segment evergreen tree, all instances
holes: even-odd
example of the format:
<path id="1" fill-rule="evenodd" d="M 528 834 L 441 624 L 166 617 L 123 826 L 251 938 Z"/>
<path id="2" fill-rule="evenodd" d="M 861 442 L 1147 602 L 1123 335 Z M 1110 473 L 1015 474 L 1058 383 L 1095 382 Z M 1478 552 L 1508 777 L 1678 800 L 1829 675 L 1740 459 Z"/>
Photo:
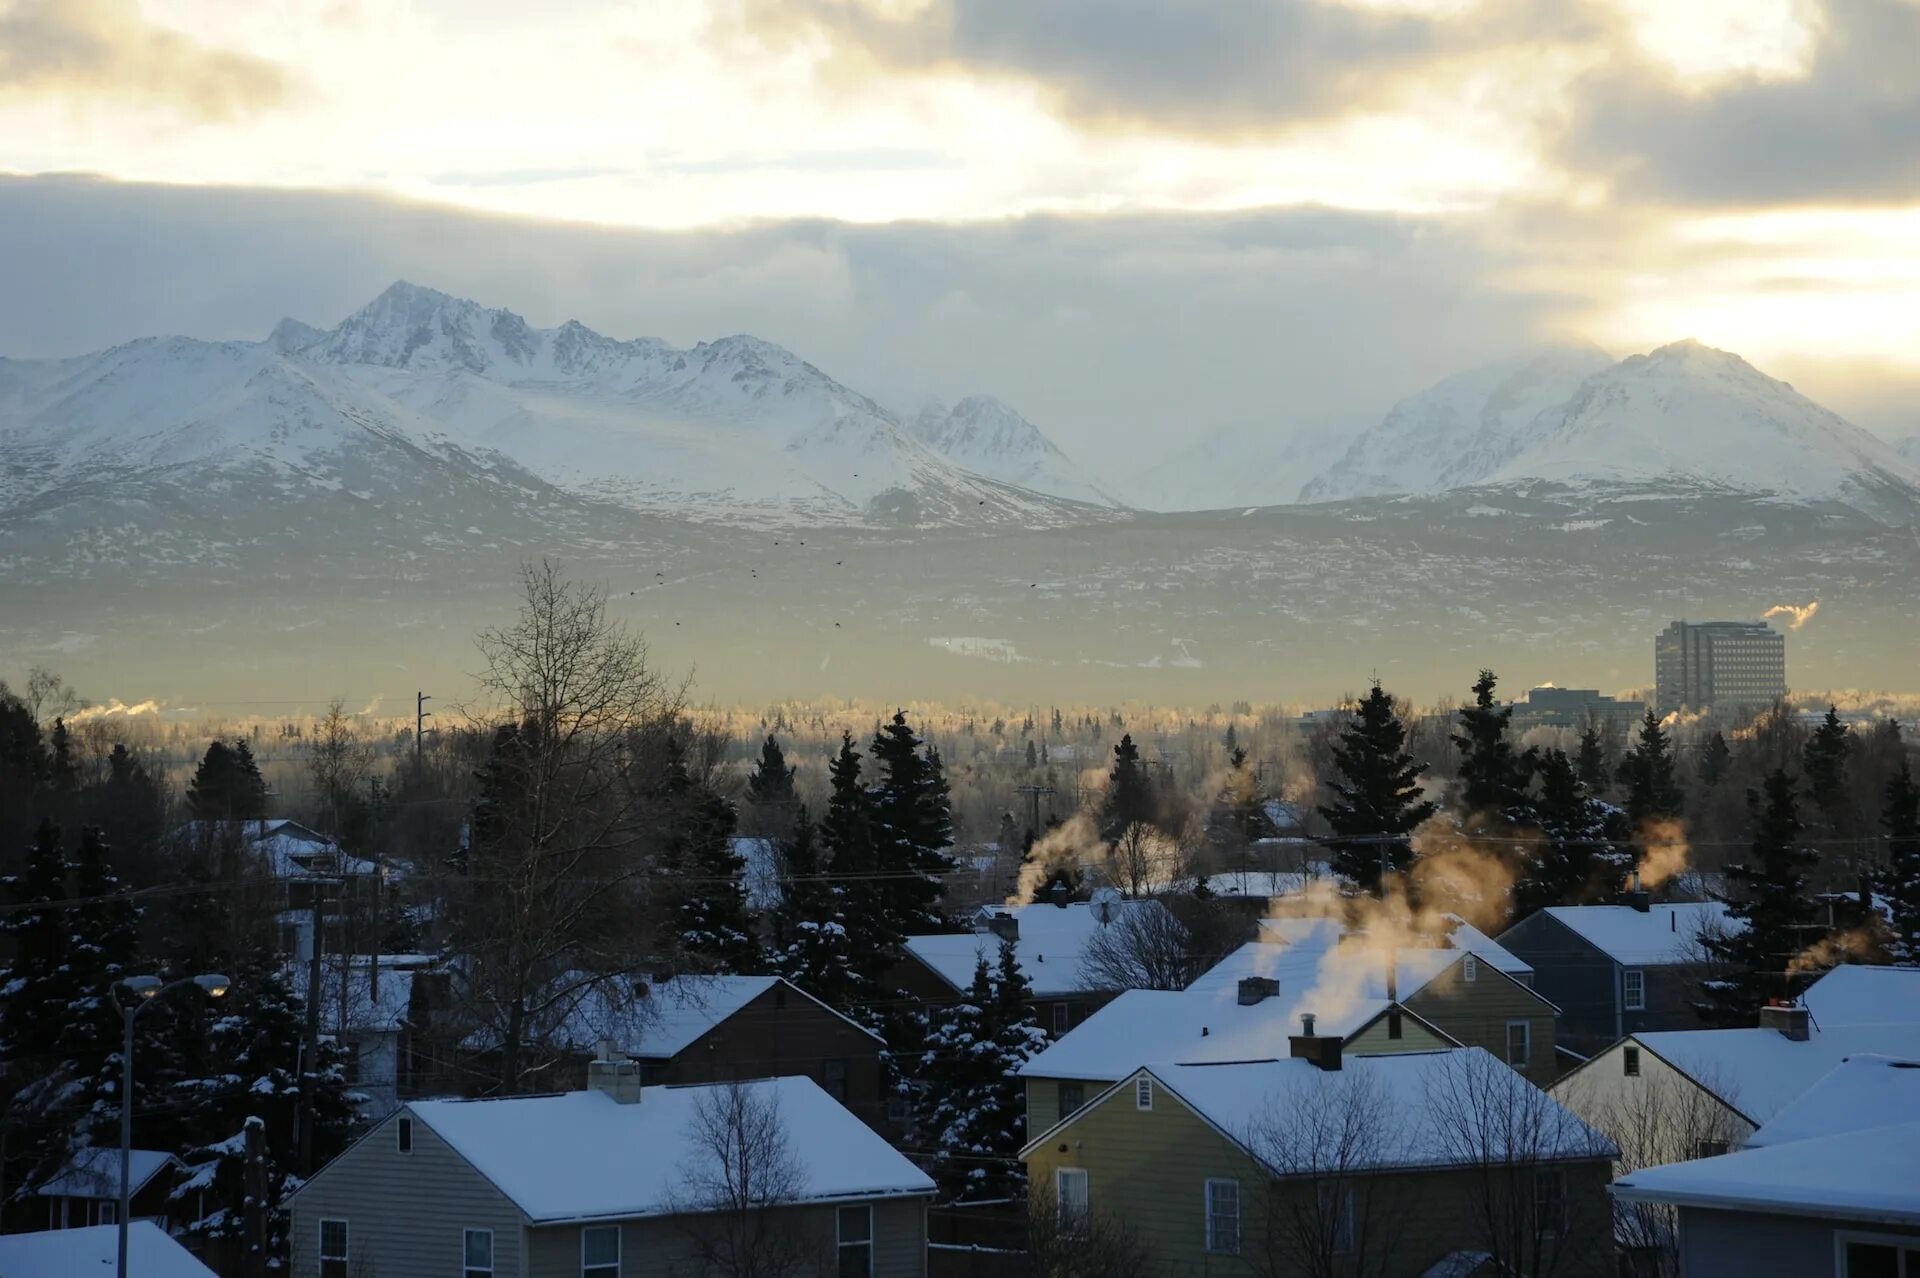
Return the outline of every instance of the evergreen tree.
<path id="1" fill-rule="evenodd" d="M 57 794 L 70 794 L 78 788 L 78 764 L 71 734 L 63 718 L 56 718 L 49 735 L 50 751 L 49 781 Z"/>
<path id="2" fill-rule="evenodd" d="M 1406 730 L 1379 682 L 1373 684 L 1369 696 L 1360 702 L 1332 754 L 1342 779 L 1327 782 L 1337 801 L 1317 808 L 1333 832 L 1334 869 L 1377 895 L 1381 890 L 1382 864 L 1404 873 L 1412 859 L 1408 835 L 1438 809 L 1436 804 L 1421 799 L 1419 780 L 1427 766 L 1416 763 L 1406 749 Z"/>
<path id="3" fill-rule="evenodd" d="M 666 800 L 668 829 L 662 857 L 675 898 L 676 923 L 681 951 L 701 969 L 724 973 L 749 973 L 758 969 L 761 957 L 744 889 L 745 862 L 731 844 L 737 818 L 731 804 L 707 786 L 692 779 L 686 767 L 683 746 L 671 736 L 665 741 L 663 794 Z"/>
<path id="4" fill-rule="evenodd" d="M 2 881 L 12 912 L 0 917 L 0 931 L 13 952 L 0 985 L 0 1071 L 11 1091 L 6 1117 L 10 1137 L 5 1146 L 7 1185 L 20 1197 L 58 1166 L 68 1149 L 67 1129 L 72 1117 L 63 1107 L 61 1093 L 66 1082 L 65 1019 L 75 991 L 72 981 L 73 919 L 57 904 L 68 897 L 69 863 L 58 826 L 44 820 L 27 852 L 23 872 Z"/>
<path id="5" fill-rule="evenodd" d="M 996 966 L 991 970 L 984 950 L 980 953 L 969 992 L 959 1004 L 929 1014 L 919 1094 L 924 1100 L 923 1129 L 930 1133 L 935 1147 L 933 1172 L 943 1189 L 955 1199 L 972 1201 L 1016 1197 L 1025 1188 L 1016 1157 L 1025 1140 L 1025 1106 L 1019 1067 L 1046 1046 L 1046 1037 L 1032 1018 L 1027 980 L 1020 969 L 1014 944 L 1002 941 Z"/>
<path id="6" fill-rule="evenodd" d="M 1025 746 L 1025 765 L 1028 770 L 1033 770 L 1039 766 L 1039 758 L 1037 746 L 1034 740 L 1028 739 Z"/>
<path id="7" fill-rule="evenodd" d="M 1847 766 L 1853 743 L 1849 727 L 1840 719 L 1834 706 L 1830 705 L 1821 723 L 1810 736 L 1803 747 L 1802 760 L 1808 792 L 1830 833 L 1843 833 L 1851 823 L 1848 819 Z"/>
<path id="8" fill-rule="evenodd" d="M 876 998 L 881 977 L 904 956 L 903 937 L 892 914 L 884 909 L 876 874 L 873 800 L 862 780 L 862 757 L 849 734 L 844 733 L 840 750 L 829 766 L 829 803 L 818 829 L 819 842 L 849 936 L 849 948 L 853 958 L 856 1002 L 869 1002 Z"/>
<path id="9" fill-rule="evenodd" d="M 1618 893 L 1632 853 L 1623 848 L 1627 833 L 1622 811 L 1591 796 L 1579 777 L 1576 765 L 1562 750 L 1547 750 L 1539 767 L 1540 793 L 1534 805 L 1540 841 L 1525 851 L 1513 894 L 1516 919 L 1550 906 L 1587 904 L 1608 901 Z"/>
<path id="10" fill-rule="evenodd" d="M 1887 836 L 1887 868 L 1880 874 L 1879 888 L 1889 912 L 1890 954 L 1898 964 L 1920 965 L 1920 787 L 1914 780 L 1906 760 L 1887 785 L 1881 822 Z"/>
<path id="11" fill-rule="evenodd" d="M 1716 728 L 1702 745 L 1700 765 L 1700 778 L 1703 785 L 1709 788 L 1716 787 L 1726 774 L 1731 760 L 1731 751 L 1723 733 Z"/>
<path id="12" fill-rule="evenodd" d="M 925 745 L 909 725 L 903 712 L 898 712 L 874 737 L 872 753 L 879 775 L 871 791 L 877 894 L 883 908 L 893 917 L 891 927 L 902 936 L 947 931 L 949 925 L 939 906 L 945 891 L 944 877 L 954 866 L 946 850 L 953 844 L 953 833 L 948 786 L 938 752 Z"/>
<path id="13" fill-rule="evenodd" d="M 236 737 L 232 745 L 217 739 L 211 742 L 197 767 L 188 789 L 187 802 L 192 815 L 199 820 L 256 820 L 266 817 L 267 788 L 245 739 Z"/>
<path id="14" fill-rule="evenodd" d="M 1516 752 L 1508 735 L 1512 709 L 1499 703 L 1494 694 L 1498 682 L 1493 671 L 1484 668 L 1473 686 L 1475 703 L 1458 711 L 1459 728 L 1450 738 L 1461 757 L 1459 772 L 1461 806 L 1465 813 L 1505 814 L 1512 808 L 1525 805 L 1533 757 Z"/>
<path id="15" fill-rule="evenodd" d="M 761 753 L 747 779 L 747 790 L 749 801 L 759 805 L 786 805 L 795 802 L 796 792 L 794 780 L 796 767 L 787 763 L 783 752 L 775 737 L 769 734 L 763 743 Z"/>
<path id="16" fill-rule="evenodd" d="M 780 975 L 832 1007 L 847 1011 L 855 1005 L 858 989 L 843 901 L 845 890 L 827 878 L 813 823 L 803 805 L 790 832 L 779 844 L 783 881 L 782 899 L 773 916 L 774 968 Z"/>
<path id="17" fill-rule="evenodd" d="M 1590 721 L 1582 731 L 1575 759 L 1575 766 L 1580 780 L 1590 794 L 1598 798 L 1605 794 L 1611 773 L 1605 741 L 1598 726 Z"/>
<path id="18" fill-rule="evenodd" d="M 1811 945 L 1818 912 L 1805 872 L 1818 858 L 1800 842 L 1803 829 L 1792 779 L 1782 768 L 1765 778 L 1763 791 L 1749 791 L 1748 801 L 1754 822 L 1753 848 L 1747 862 L 1728 865 L 1723 872 L 1731 890 L 1725 899 L 1730 917 L 1746 925 L 1740 930 L 1703 938 L 1703 946 L 1726 969 L 1720 977 L 1705 983 L 1702 1014 L 1711 1023 L 1723 1026 L 1750 1026 L 1757 1022 L 1759 1011 L 1770 999 L 1796 997 L 1816 973 L 1792 971 L 1793 961 Z"/>
<path id="19" fill-rule="evenodd" d="M 1651 709 L 1645 713 L 1635 744 L 1622 759 L 1616 778 L 1626 791 L 1626 810 L 1636 826 L 1651 819 L 1676 817 L 1682 812 L 1683 796 L 1677 780 L 1669 735 Z"/>
<path id="20" fill-rule="evenodd" d="M 1275 836 L 1278 832 L 1266 811 L 1267 797 L 1244 749 L 1235 747 L 1230 752 L 1219 792 L 1215 795 L 1208 817 L 1208 839 L 1216 845 L 1243 850 L 1258 840 Z"/>
<path id="21" fill-rule="evenodd" d="M 1101 837 L 1111 844 L 1132 824 L 1153 824 L 1155 816 L 1155 803 L 1150 781 L 1141 763 L 1138 749 L 1129 734 L 1124 734 L 1113 750 L 1114 759 L 1101 809 L 1100 822 Z"/>

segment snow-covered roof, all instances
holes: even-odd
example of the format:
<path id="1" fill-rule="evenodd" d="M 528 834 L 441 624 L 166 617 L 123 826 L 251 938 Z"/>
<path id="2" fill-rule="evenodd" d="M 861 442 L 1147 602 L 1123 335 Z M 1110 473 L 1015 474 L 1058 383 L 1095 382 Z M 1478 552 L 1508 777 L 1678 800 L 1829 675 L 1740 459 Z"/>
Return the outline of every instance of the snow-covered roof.
<path id="1" fill-rule="evenodd" d="M 1330 874 L 1322 862 L 1311 863 L 1304 871 L 1259 871 L 1247 870 L 1218 873 L 1208 876 L 1205 881 L 1208 890 L 1218 896 L 1264 897 L 1269 898 L 1301 895 L 1317 884 L 1332 888 L 1341 881 Z"/>
<path id="2" fill-rule="evenodd" d="M 1879 1025 L 1810 1026 L 1808 1039 L 1797 1042 L 1773 1028 L 1712 1029 L 1639 1033 L 1631 1037 L 1759 1126 L 1767 1122 L 1851 1056 L 1874 1054 L 1901 1059 L 1920 1059 L 1920 1023 Z"/>
<path id="3" fill-rule="evenodd" d="M 231 838 L 245 842 L 261 857 L 268 871 L 278 878 L 330 877 L 339 875 L 372 876 L 380 871 L 375 863 L 348 855 L 333 839 L 289 819 L 266 819 L 258 820 L 194 820 L 177 827 L 170 838 L 187 844 Z"/>
<path id="4" fill-rule="evenodd" d="M 1816 1023 L 1824 1027 L 1881 1023 L 1920 1022 L 1920 968 L 1859 965 L 1843 965 L 1826 972 L 1805 991 L 1801 999 Z"/>
<path id="5" fill-rule="evenodd" d="M 1505 1150 L 1495 1148 L 1502 1139 L 1526 1140 L 1525 1152 L 1541 1161 L 1613 1157 L 1618 1151 L 1606 1137 L 1478 1047 L 1345 1059 L 1339 1071 L 1325 1070 L 1307 1060 L 1294 1058 L 1142 1067 L 1203 1118 L 1282 1174 L 1300 1174 L 1315 1161 L 1314 1151 L 1289 1149 L 1287 1161 L 1278 1164 L 1263 1147 L 1271 1137 L 1260 1130 L 1269 1119 L 1283 1122 L 1289 1113 L 1327 1113 L 1351 1096 L 1377 1119 L 1378 1128 L 1343 1154 L 1328 1150 L 1320 1162 L 1344 1159 L 1342 1170 L 1448 1166 L 1485 1156 L 1504 1157 Z M 1457 1136 L 1459 1097 L 1471 1097 L 1473 1107 L 1527 1114 L 1527 1120 L 1476 1132 L 1476 1152 L 1468 1153 Z"/>
<path id="6" fill-rule="evenodd" d="M 89 1227 L 0 1235 L 0 1278 L 75 1278 L 86 1275 L 112 1275 L 117 1258 L 117 1228 L 114 1224 Z M 128 1228 L 128 1272 L 142 1278 L 217 1278 L 216 1274 L 154 1223 L 136 1219 Z"/>
<path id="7" fill-rule="evenodd" d="M 1443 942 L 1442 948 L 1451 948 L 1474 954 L 1479 960 L 1506 974 L 1518 977 L 1531 974 L 1534 968 L 1456 914 L 1442 915 L 1453 928 L 1446 936 L 1431 938 Z M 1261 920 L 1259 926 L 1264 938 L 1290 945 L 1326 947 L 1337 942 L 1347 931 L 1341 920 L 1320 916 L 1299 916 Z"/>
<path id="8" fill-rule="evenodd" d="M 1386 965 L 1377 955 L 1342 948 L 1336 958 L 1329 949 L 1251 943 L 1240 948 L 1183 991 L 1126 991 L 1024 1064 L 1018 1072 L 1021 1076 L 1114 1081 L 1151 1062 L 1195 1063 L 1258 1060 L 1287 1055 L 1289 1036 L 1300 1032 L 1302 1013 L 1314 1013 L 1317 1034 L 1346 1038 L 1367 1026 L 1387 1010 Z M 1405 999 L 1465 956 L 1454 951 L 1404 950 L 1398 952 L 1399 994 Z M 1276 980 L 1280 993 L 1243 1006 L 1239 1001 L 1239 983 L 1248 976 Z"/>
<path id="9" fill-rule="evenodd" d="M 1920 1123 L 1904 1123 L 1820 1136 L 1633 1172 L 1614 1183 L 1612 1192 L 1623 1200 L 1731 1210 L 1790 1214 L 1920 1227 Z"/>
<path id="10" fill-rule="evenodd" d="M 904 941 L 907 952 L 959 991 L 970 988 L 978 958 L 983 954 L 991 966 L 997 959 L 1001 939 L 988 929 L 988 920 L 995 916 L 1017 919 L 1016 958 L 1036 997 L 1055 997 L 1092 989 L 1081 978 L 1081 956 L 1098 929 L 1112 925 L 1128 911 L 1165 910 L 1159 901 L 1110 899 L 1096 902 L 1072 902 L 1060 907 L 1050 903 L 983 907 L 975 916 L 979 931 L 954 935 L 911 936 Z"/>
<path id="11" fill-rule="evenodd" d="M 1727 932 L 1744 929 L 1745 923 L 1729 916 L 1725 903 L 1710 901 L 1654 904 L 1644 913 L 1630 906 L 1596 905 L 1546 908 L 1545 913 L 1619 963 L 1637 966 L 1659 966 L 1700 961 L 1699 939 L 1703 932 Z"/>
<path id="12" fill-rule="evenodd" d="M 1920 1060 L 1901 1060 L 1871 1053 L 1848 1057 L 1793 1101 L 1787 1103 L 1746 1139 L 1745 1147 L 1754 1148 L 1891 1124 L 1920 1123 Z"/>
<path id="13" fill-rule="evenodd" d="M 38 1188 L 37 1193 L 42 1196 L 105 1199 L 118 1199 L 120 1183 L 118 1147 L 94 1147 L 81 1150 L 58 1172 Z M 174 1155 L 164 1151 L 135 1149 L 130 1151 L 129 1168 L 133 1192 L 138 1193 L 167 1166 L 179 1164 Z M 1 1268 L 0 1278 L 9 1278 Z"/>
<path id="14" fill-rule="evenodd" d="M 639 1102 L 621 1104 L 596 1089 L 548 1096 L 468 1101 L 417 1101 L 405 1106 L 535 1222 L 667 1214 L 687 1198 L 689 1173 L 702 1166 L 700 1102 L 729 1085 L 710 1085 L 646 1087 Z M 779 1118 L 799 1180 L 793 1201 L 931 1194 L 934 1182 L 807 1077 L 785 1077 L 740 1083 L 755 1102 L 771 1102 Z"/>

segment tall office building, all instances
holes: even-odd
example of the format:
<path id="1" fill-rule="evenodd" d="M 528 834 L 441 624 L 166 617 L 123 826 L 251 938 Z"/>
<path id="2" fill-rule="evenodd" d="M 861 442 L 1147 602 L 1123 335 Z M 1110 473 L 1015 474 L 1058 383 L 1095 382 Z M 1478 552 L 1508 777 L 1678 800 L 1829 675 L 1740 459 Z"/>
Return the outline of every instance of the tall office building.
<path id="1" fill-rule="evenodd" d="M 1752 711 L 1763 708 L 1786 693 L 1785 636 L 1762 622 L 1722 622 L 1690 623 L 1677 620 L 1655 638 L 1655 702 L 1660 715 L 1682 710 Z"/>

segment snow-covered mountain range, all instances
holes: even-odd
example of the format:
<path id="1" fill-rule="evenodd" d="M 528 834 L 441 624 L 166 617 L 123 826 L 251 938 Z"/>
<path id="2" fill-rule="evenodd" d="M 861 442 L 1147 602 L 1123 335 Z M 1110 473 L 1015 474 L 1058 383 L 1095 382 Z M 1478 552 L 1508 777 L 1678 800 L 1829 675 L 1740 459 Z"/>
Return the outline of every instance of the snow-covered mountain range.
<path id="1" fill-rule="evenodd" d="M 654 514 L 719 522 L 802 522 L 921 526 L 1074 523 L 1116 503 L 1084 482 L 1038 430 L 992 400 L 964 401 L 939 446 L 930 445 L 894 415 L 782 348 L 744 334 L 680 349 L 655 339 L 616 341 L 575 322 L 538 330 L 513 313 L 402 282 L 329 331 L 286 319 L 261 344 L 154 338 L 68 361 L 0 362 L 0 503 L 15 503 L 135 468 L 196 466 L 212 487 L 225 475 L 271 472 L 279 481 L 343 485 L 376 454 L 401 450 L 410 469 L 460 467 L 492 482 L 547 485 L 570 495 Z M 966 431 L 967 420 L 1009 419 L 1023 430 Z"/>
<path id="2" fill-rule="evenodd" d="M 1535 352 L 1457 375 L 1397 404 L 1380 424 L 1358 436 L 1339 461 L 1304 486 L 1304 501 L 1437 493 L 1479 486 L 1552 485 L 1593 492 L 1721 492 L 1806 504 L 1836 503 L 1898 522 L 1920 513 L 1920 468 L 1891 445 L 1761 372 L 1736 355 L 1686 340 L 1614 363 L 1595 348 Z"/>
<path id="3" fill-rule="evenodd" d="M 1064 453 L 1045 434 L 1009 406 L 989 395 L 966 396 L 950 408 L 930 400 L 909 423 L 912 435 L 946 459 L 976 473 L 1039 492 L 1110 507 L 1123 504 Z"/>

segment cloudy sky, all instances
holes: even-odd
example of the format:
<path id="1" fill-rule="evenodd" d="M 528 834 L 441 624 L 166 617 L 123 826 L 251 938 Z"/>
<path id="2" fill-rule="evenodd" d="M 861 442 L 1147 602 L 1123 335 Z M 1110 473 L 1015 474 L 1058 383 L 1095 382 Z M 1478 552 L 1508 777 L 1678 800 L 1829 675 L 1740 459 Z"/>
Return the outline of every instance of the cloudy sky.
<path id="1" fill-rule="evenodd" d="M 789 345 L 855 384 L 898 402 L 984 390 L 1004 396 L 1076 449 L 1148 454 L 1224 422 L 1268 422 L 1283 432 L 1363 419 L 1438 376 L 1533 341 L 1580 337 L 1622 354 L 1688 335 L 1735 350 L 1888 435 L 1920 431 L 1920 0 L 547 0 L 0 0 L 0 224 L 13 278 L 0 294 L 0 353 L 65 354 L 156 331 L 258 337 L 284 312 L 330 324 L 399 275 L 510 307 L 545 325 L 573 316 L 612 333 L 689 341 L 744 329 Z"/>

